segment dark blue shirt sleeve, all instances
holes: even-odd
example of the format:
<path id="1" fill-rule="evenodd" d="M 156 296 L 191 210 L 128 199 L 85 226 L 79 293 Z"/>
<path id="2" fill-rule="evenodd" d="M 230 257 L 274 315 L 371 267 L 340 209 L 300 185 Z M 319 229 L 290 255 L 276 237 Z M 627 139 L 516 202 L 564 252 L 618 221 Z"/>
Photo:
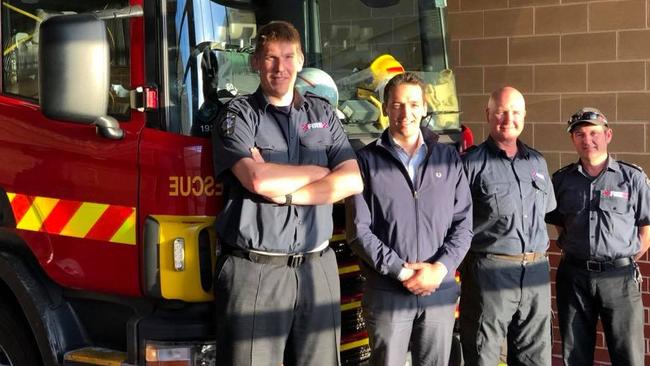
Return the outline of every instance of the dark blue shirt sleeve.
<path id="1" fill-rule="evenodd" d="M 557 206 L 557 203 L 555 195 L 555 191 L 552 182 L 552 177 L 549 172 L 547 163 L 545 159 L 541 156 L 537 158 L 537 163 L 538 169 L 541 169 L 546 177 L 551 177 L 551 181 L 550 184 L 547 184 L 548 188 L 545 209 L 544 213 L 546 214 L 555 210 Z"/>
<path id="2" fill-rule="evenodd" d="M 255 146 L 255 129 L 253 123 L 248 119 L 244 118 L 244 114 L 236 108 L 230 107 L 216 119 L 212 135 L 214 171 L 215 176 L 218 177 L 225 171 L 229 169 L 242 158 L 251 157 L 250 149 Z"/>
<path id="3" fill-rule="evenodd" d="M 645 173 L 641 173 L 641 177 L 639 184 L 639 189 L 637 205 L 636 214 L 636 226 L 643 226 L 650 225 L 650 181 Z"/>
<path id="4" fill-rule="evenodd" d="M 563 227 L 564 221 L 563 217 L 560 212 L 557 206 L 557 199 L 556 195 L 558 184 L 559 176 L 555 173 L 552 178 L 553 193 L 554 200 L 556 204 L 554 209 L 546 214 L 545 219 L 546 223 L 560 227 Z"/>

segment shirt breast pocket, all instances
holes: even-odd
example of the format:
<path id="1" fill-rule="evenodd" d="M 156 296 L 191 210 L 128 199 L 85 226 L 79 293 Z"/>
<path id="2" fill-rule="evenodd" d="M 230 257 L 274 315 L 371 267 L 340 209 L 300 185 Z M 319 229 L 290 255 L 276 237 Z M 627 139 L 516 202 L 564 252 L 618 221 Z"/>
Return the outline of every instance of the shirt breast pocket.
<path id="1" fill-rule="evenodd" d="M 490 210 L 490 216 L 510 216 L 514 214 L 516 210 L 516 203 L 511 194 L 517 194 L 518 188 L 514 185 L 510 183 L 485 183 L 481 185 L 483 197 Z"/>
<path id="2" fill-rule="evenodd" d="M 258 142 L 256 146 L 261 155 L 265 162 L 286 163 L 287 159 L 283 159 L 278 148 L 274 144 L 262 142 Z"/>
<path id="3" fill-rule="evenodd" d="M 631 210 L 631 206 L 626 199 L 618 198 L 604 198 L 600 197 L 599 207 L 601 211 L 606 212 L 612 215 L 628 215 Z"/>
<path id="4" fill-rule="evenodd" d="M 310 130 L 300 137 L 300 162 L 304 164 L 309 164 L 323 166 L 328 166 L 327 151 L 328 149 L 333 143 L 332 137 L 329 130 L 325 129 L 316 129 L 314 130 Z"/>
<path id="5" fill-rule="evenodd" d="M 540 179 L 533 179 L 532 182 L 533 190 L 535 197 L 534 196 L 536 206 L 541 208 L 543 211 L 545 208 L 549 189 L 547 181 Z"/>

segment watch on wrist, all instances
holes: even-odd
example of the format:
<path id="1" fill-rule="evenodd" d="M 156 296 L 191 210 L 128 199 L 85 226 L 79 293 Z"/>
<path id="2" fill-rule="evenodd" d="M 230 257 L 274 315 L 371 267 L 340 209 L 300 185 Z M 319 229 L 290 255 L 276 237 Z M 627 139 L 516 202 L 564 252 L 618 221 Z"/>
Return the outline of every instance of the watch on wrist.
<path id="1" fill-rule="evenodd" d="M 292 203 L 292 194 L 290 193 L 285 195 L 285 205 L 291 205 Z"/>

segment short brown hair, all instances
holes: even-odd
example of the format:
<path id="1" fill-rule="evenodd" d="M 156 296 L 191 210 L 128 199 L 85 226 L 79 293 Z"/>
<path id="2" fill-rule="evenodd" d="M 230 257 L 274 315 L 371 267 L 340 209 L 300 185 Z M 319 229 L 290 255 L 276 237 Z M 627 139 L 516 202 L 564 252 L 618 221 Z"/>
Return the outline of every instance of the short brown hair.
<path id="1" fill-rule="evenodd" d="M 425 98 L 425 82 L 416 74 L 412 72 L 406 72 L 402 73 L 395 76 L 389 80 L 384 89 L 383 99 L 384 103 L 388 103 L 388 99 L 394 89 L 398 86 L 402 84 L 409 84 L 416 85 L 420 87 L 422 91 L 423 99 Z"/>
<path id="2" fill-rule="evenodd" d="M 301 51 L 301 38 L 299 33 L 295 27 L 292 24 L 285 21 L 275 21 L 262 26 L 259 30 L 256 39 L 255 55 L 259 55 L 264 48 L 267 42 L 289 42 L 297 45 L 299 50 Z"/>

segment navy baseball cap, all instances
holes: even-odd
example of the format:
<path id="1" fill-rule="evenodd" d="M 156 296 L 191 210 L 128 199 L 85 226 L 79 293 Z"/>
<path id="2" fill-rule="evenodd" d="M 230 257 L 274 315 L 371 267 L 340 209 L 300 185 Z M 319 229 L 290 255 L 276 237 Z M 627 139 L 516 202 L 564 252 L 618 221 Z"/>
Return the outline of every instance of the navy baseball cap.
<path id="1" fill-rule="evenodd" d="M 608 127 L 608 122 L 604 114 L 600 110 L 593 108 L 586 107 L 579 110 L 573 114 L 568 122 L 567 132 L 571 132 L 577 125 L 584 124 L 588 124 Z"/>

